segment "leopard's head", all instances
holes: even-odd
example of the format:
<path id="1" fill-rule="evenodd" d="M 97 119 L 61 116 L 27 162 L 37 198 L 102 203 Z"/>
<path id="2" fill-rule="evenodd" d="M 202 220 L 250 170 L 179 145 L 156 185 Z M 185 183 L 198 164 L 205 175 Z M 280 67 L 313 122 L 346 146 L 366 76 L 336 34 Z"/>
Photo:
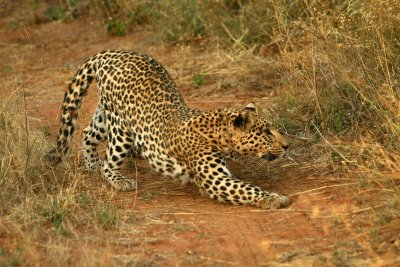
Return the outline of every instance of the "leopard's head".
<path id="1" fill-rule="evenodd" d="M 263 115 L 261 109 L 253 103 L 250 103 L 242 109 L 232 111 L 228 115 L 229 127 L 229 142 L 234 150 L 241 155 L 253 155 L 268 160 L 272 160 L 284 156 L 288 147 L 288 141 L 277 131 L 279 130 L 273 128 Z"/>

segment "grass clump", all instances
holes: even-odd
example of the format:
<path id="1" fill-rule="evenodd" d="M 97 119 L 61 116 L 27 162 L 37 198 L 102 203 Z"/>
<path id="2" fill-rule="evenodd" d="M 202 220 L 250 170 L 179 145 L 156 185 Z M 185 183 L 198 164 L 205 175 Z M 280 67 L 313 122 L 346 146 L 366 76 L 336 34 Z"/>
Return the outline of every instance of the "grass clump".
<path id="1" fill-rule="evenodd" d="M 182 0 L 184 1 L 168 2 L 170 1 L 161 2 L 154 10 L 151 14 L 153 17 L 155 26 L 160 30 L 165 40 L 171 43 L 175 43 L 190 42 L 196 39 L 204 37 L 205 33 L 205 26 L 204 19 L 202 16 L 203 13 L 201 4 L 194 0 Z"/>
<path id="2" fill-rule="evenodd" d="M 63 204 L 60 199 L 59 199 L 55 197 L 51 197 L 47 207 L 44 207 L 43 210 L 42 215 L 46 220 L 47 221 L 52 224 L 57 234 L 61 234 L 66 233 L 65 225 L 65 220 L 68 215 L 69 215 L 69 211 Z"/>
<path id="3" fill-rule="evenodd" d="M 57 179 L 53 179 L 51 171 L 43 157 L 48 146 L 44 134 L 40 131 L 31 129 L 29 125 L 29 119 L 23 108 L 23 103 L 13 99 L 24 99 L 23 94 L 17 93 L 17 97 L 13 96 L 8 99 L 3 100 L 0 105 L 0 186 L 3 188 L 1 196 L 15 204 L 20 202 L 20 197 L 27 196 L 33 196 L 44 191 L 52 191 L 52 186 L 56 185 Z"/>
<path id="4" fill-rule="evenodd" d="M 400 5 L 393 3 L 390 13 L 384 7 L 385 3 L 369 2 L 346 2 L 327 8 L 331 13 L 327 12 L 323 13 L 322 8 L 311 4 L 305 7 L 309 12 L 309 16 L 302 19 L 302 27 L 297 29 L 302 32 L 302 39 L 308 46 L 293 46 L 292 50 L 282 54 L 287 74 L 292 73 L 291 78 L 284 82 L 284 86 L 293 88 L 299 100 L 298 104 L 301 109 L 301 116 L 309 118 L 308 123 L 325 135 L 332 136 L 343 141 L 356 140 L 360 143 L 375 144 L 370 153 L 378 153 L 382 156 L 375 160 L 388 161 L 383 165 L 393 170 L 394 164 L 390 157 L 397 158 L 400 145 L 400 96 L 398 74 L 399 70 L 398 41 L 392 37 L 400 33 L 392 24 L 400 26 L 394 15 L 400 10 Z M 297 39 L 293 38 L 292 43 Z"/>
<path id="5" fill-rule="evenodd" d="M 103 229 L 109 229 L 113 227 L 117 224 L 118 219 L 117 215 L 116 210 L 110 203 L 104 203 L 104 205 L 98 207 L 98 209 L 96 213 L 97 220 L 100 225 Z"/>
<path id="6" fill-rule="evenodd" d="M 114 228 L 118 220 L 117 209 L 97 199 L 96 192 L 88 193 L 87 188 L 82 189 L 81 175 L 76 167 L 70 161 L 69 166 L 60 165 L 56 167 L 51 166 L 44 158 L 45 153 L 50 147 L 46 140 L 46 133 L 40 128 L 36 129 L 31 126 L 31 119 L 26 113 L 23 89 L 16 89 L 0 101 L 0 188 L 0 237 L 0 266 L 25 266 L 32 261 L 47 265 L 66 265 L 70 261 L 76 247 L 68 244 L 79 239 L 77 234 L 80 230 L 103 232 Z M 93 227 L 100 224 L 99 228 Z"/>
<path id="7" fill-rule="evenodd" d="M 195 86 L 199 86 L 203 85 L 204 81 L 204 74 L 200 73 L 198 73 L 193 76 L 193 80 L 192 81 Z"/>
<path id="8" fill-rule="evenodd" d="M 122 36 L 126 34 L 126 26 L 124 22 L 119 20 L 112 20 L 108 22 L 107 21 L 106 26 L 107 32 L 113 35 Z"/>
<path id="9" fill-rule="evenodd" d="M 46 10 L 45 15 L 51 20 L 65 20 L 66 16 L 64 11 L 62 7 L 60 6 L 49 6 Z"/>
<path id="10" fill-rule="evenodd" d="M 42 131 L 35 130 L 30 128 L 30 119 L 27 115 L 24 105 L 24 92 L 18 90 L 11 93 L 0 101 L 0 204 L 0 232 L 3 238 L 15 240 L 23 240 L 27 238 L 31 235 L 36 235 L 35 228 L 40 227 L 40 223 L 43 213 L 36 211 L 37 205 L 45 201 L 47 194 L 51 194 L 55 189 L 58 184 L 62 184 L 63 176 L 55 177 L 48 165 L 44 160 L 43 156 L 47 148 L 47 142 Z M 4 261 L 0 261 L 0 263 L 8 265 L 23 265 L 23 257 L 24 253 L 14 248 L 4 247 L 4 251 L 9 251 L 9 253 L 2 253 L 4 257 Z M 62 221 L 53 213 L 48 213 L 49 218 L 57 229 L 61 229 Z M 29 229 L 29 235 L 25 230 Z M 7 225 L 7 229 L 3 227 Z"/>

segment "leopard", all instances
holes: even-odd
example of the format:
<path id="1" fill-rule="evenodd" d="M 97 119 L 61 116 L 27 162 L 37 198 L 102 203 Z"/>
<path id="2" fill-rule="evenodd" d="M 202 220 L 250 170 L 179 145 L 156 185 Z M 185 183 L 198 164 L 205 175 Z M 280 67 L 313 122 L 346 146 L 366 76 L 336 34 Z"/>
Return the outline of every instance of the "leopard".
<path id="1" fill-rule="evenodd" d="M 47 153 L 46 158 L 54 164 L 60 163 L 65 157 L 71 145 L 77 121 L 79 109 L 91 83 L 95 79 L 99 94 L 99 101 L 90 124 L 83 131 L 83 150 L 85 169 L 92 170 L 98 169 L 111 186 L 118 191 L 129 191 L 137 189 L 137 182 L 121 174 L 121 165 L 129 155 L 136 154 L 149 162 L 153 169 L 164 176 L 175 179 L 184 184 L 191 183 L 197 186 L 201 195 L 224 203 L 236 205 L 249 205 L 264 209 L 275 209 L 287 206 L 291 202 L 287 196 L 267 191 L 251 183 L 235 178 L 228 168 L 227 161 L 238 156 L 248 156 L 271 161 L 285 156 L 289 141 L 263 115 L 260 107 L 253 102 L 238 108 L 222 108 L 209 111 L 205 111 L 189 108 L 169 72 L 159 63 L 148 55 L 133 51 L 119 50 L 106 50 L 92 56 L 79 68 L 65 92 L 61 110 L 61 120 L 57 140 L 53 148 Z M 103 161 L 99 156 L 98 146 L 106 142 Z"/>

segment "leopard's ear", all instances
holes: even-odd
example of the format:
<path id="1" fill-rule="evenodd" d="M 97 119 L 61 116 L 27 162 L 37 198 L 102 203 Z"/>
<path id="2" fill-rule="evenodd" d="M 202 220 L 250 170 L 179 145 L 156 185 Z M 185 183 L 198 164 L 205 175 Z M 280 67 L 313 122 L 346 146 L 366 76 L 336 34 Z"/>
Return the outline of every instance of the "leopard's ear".
<path id="1" fill-rule="evenodd" d="M 257 105 L 256 107 L 255 103 L 249 102 L 251 103 L 248 103 L 244 109 L 250 111 L 257 112 Z"/>
<path id="2" fill-rule="evenodd" d="M 245 106 L 243 110 L 252 112 L 257 116 L 264 116 L 264 112 L 265 113 L 263 109 L 258 105 L 252 102 L 249 103 Z"/>
<path id="3" fill-rule="evenodd" d="M 233 126 L 238 129 L 244 130 L 245 131 L 249 129 L 255 124 L 256 116 L 255 111 L 246 107 L 234 120 L 233 122 Z"/>

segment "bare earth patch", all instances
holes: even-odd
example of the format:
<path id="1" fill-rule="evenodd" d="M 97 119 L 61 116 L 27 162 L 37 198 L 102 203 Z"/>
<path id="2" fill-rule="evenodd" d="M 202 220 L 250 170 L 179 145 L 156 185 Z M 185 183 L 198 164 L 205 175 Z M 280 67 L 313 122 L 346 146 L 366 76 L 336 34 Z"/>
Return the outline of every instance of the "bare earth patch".
<path id="1" fill-rule="evenodd" d="M 310 162 L 300 147 L 307 144 L 298 140 L 292 140 L 297 153 L 293 161 L 283 160 L 269 164 L 254 162 L 230 162 L 231 168 L 238 178 L 252 182 L 266 189 L 291 196 L 292 204 L 286 209 L 267 211 L 221 204 L 202 197 L 193 185 L 182 186 L 155 173 L 143 159 L 132 159 L 126 166 L 125 173 L 138 180 L 138 192 L 114 192 L 98 174 L 83 171 L 80 144 L 82 130 L 90 119 L 97 103 L 97 90 L 93 85 L 81 108 L 74 149 L 66 164 L 53 168 L 57 171 L 66 172 L 71 168 L 78 175 L 61 185 L 56 197 L 65 199 L 67 211 L 59 232 L 53 217 L 50 223 L 41 222 L 39 228 L 9 227 L 15 218 L 11 216 L 0 217 L 0 258 L 14 259 L 18 265 L 93 266 L 172 266 L 176 265 L 213 266 L 352 266 L 400 265 L 400 221 L 393 209 L 398 209 L 390 200 L 394 193 L 377 191 L 361 182 L 357 173 L 335 171 L 334 167 L 325 165 L 317 160 Z M 0 97 L 8 98 L 23 87 L 26 97 L 26 110 L 31 128 L 46 132 L 50 143 L 54 141 L 58 125 L 58 112 L 67 82 L 82 62 L 96 52 L 107 49 L 128 49 L 150 54 L 165 66 L 176 80 L 190 106 L 204 110 L 242 104 L 250 100 L 264 100 L 272 105 L 275 101 L 262 90 L 242 91 L 238 88 L 230 91 L 213 90 L 212 81 L 199 87 L 192 83 L 192 77 L 214 58 L 206 57 L 209 51 L 195 47 L 168 47 L 158 44 L 150 32 L 138 31 L 123 37 L 109 37 L 102 26 L 87 21 L 59 22 L 23 27 L 13 30 L 8 27 L 7 20 L 3 18 L 0 29 L 0 75 L 2 82 L 0 86 Z"/>

